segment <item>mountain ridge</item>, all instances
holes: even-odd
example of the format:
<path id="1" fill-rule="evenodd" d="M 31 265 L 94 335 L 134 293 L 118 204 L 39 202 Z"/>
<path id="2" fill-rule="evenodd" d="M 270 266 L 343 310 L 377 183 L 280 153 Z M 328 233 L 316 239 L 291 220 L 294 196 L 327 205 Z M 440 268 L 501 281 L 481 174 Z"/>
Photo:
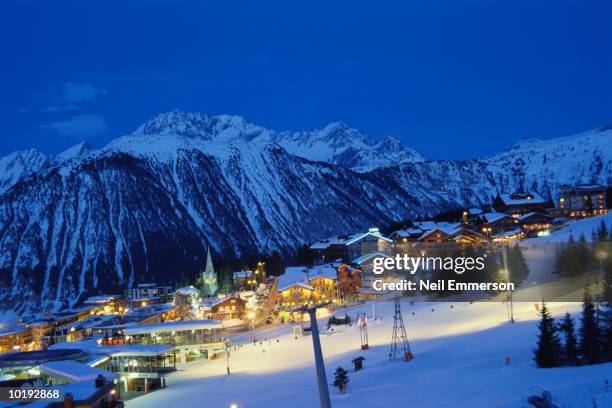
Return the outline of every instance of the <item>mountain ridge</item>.
<path id="1" fill-rule="evenodd" d="M 411 217 L 430 215 L 451 208 L 488 204 L 492 196 L 500 192 L 532 189 L 554 199 L 561 184 L 591 182 L 612 185 L 612 130 L 602 128 L 553 141 L 529 142 L 490 156 L 469 160 L 404 160 L 407 155 L 376 163 L 379 142 L 338 122 L 319 131 L 306 132 L 314 147 L 324 139 L 332 142 L 324 157 L 302 157 L 283 147 L 301 133 L 271 131 L 232 115 L 211 116 L 173 111 L 146 122 L 130 134 L 114 140 L 99 150 L 79 143 L 57 156 L 45 156 L 35 150 L 0 158 L 0 175 L 6 187 L 0 194 L 0 308 L 15 308 L 22 312 L 42 307 L 54 309 L 75 305 L 87 295 L 103 291 L 117 291 L 141 281 L 156 281 L 169 284 L 198 272 L 204 264 L 205 247 L 210 246 L 217 256 L 241 256 L 278 250 L 288 254 L 298 245 L 340 233 L 346 233 Z M 391 152 L 397 150 L 398 139 L 385 138 Z"/>

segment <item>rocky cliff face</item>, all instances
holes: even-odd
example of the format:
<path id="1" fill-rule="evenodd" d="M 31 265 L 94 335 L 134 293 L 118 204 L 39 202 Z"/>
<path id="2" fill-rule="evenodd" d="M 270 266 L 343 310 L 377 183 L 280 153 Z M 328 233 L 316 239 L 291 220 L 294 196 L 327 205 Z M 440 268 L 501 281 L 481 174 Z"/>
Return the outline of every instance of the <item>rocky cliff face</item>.
<path id="1" fill-rule="evenodd" d="M 612 176 L 612 130 L 602 129 L 552 141 L 526 141 L 492 157 L 463 161 L 429 161 L 392 138 L 379 142 L 337 123 L 320 131 L 291 133 L 270 131 L 234 116 L 210 116 L 175 111 L 155 117 L 131 134 L 117 139 L 98 151 L 80 144 L 51 159 L 34 151 L 18 152 L 0 160 L 0 282 L 0 307 L 24 311 L 42 306 L 56 309 L 78 303 L 85 296 L 144 281 L 172 282 L 198 271 L 203 264 L 207 244 L 218 254 L 234 256 L 276 250 L 287 251 L 302 243 L 338 233 L 354 231 L 408 217 L 433 213 L 453 207 L 486 204 L 496 192 L 531 188 L 551 197 L 562 183 L 591 182 L 610 184 Z"/>

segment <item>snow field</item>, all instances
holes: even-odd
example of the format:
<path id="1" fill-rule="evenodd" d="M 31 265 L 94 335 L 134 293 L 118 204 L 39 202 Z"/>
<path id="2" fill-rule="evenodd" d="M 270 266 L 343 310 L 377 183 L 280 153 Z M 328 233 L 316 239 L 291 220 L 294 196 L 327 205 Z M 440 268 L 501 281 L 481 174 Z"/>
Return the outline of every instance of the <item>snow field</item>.
<path id="1" fill-rule="evenodd" d="M 506 305 L 501 303 L 416 303 L 412 306 L 405 300 L 402 305 L 404 320 L 415 359 L 408 363 L 401 361 L 388 362 L 389 343 L 391 338 L 393 303 L 377 303 L 376 312 L 384 320 L 369 325 L 370 350 L 360 351 L 359 331 L 355 325 L 345 332 L 321 337 L 328 383 L 333 382 L 333 373 L 338 365 L 350 370 L 349 394 L 340 395 L 336 389 L 330 388 L 333 407 L 382 407 L 399 406 L 432 407 L 519 407 L 523 396 L 530 395 L 529 387 L 542 387 L 575 407 L 591 406 L 591 398 L 595 398 L 600 407 L 612 403 L 612 391 L 603 392 L 603 380 L 612 378 L 612 364 L 584 367 L 537 369 L 532 360 L 532 349 L 536 342 L 537 317 L 533 303 L 515 303 L 516 324 L 506 323 Z M 265 340 L 262 345 L 246 344 L 230 356 L 231 375 L 227 376 L 225 358 L 211 362 L 202 360 L 183 365 L 180 371 L 167 378 L 169 387 L 127 402 L 129 408 L 179 405 L 183 408 L 196 407 L 230 407 L 234 402 L 239 407 L 275 407 L 288 405 L 294 408 L 319 406 L 311 338 L 307 336 L 294 339 L 289 325 L 263 328 Z M 580 309 L 580 303 L 554 303 L 549 305 L 556 317 L 568 311 L 576 314 Z M 350 361 L 361 354 L 366 358 L 363 371 L 354 374 Z M 360 309 L 371 315 L 371 306 L 367 304 L 348 313 L 354 316 Z M 505 366 L 506 356 L 511 357 L 511 365 Z M 321 329 L 325 327 L 326 319 L 319 322 Z"/>

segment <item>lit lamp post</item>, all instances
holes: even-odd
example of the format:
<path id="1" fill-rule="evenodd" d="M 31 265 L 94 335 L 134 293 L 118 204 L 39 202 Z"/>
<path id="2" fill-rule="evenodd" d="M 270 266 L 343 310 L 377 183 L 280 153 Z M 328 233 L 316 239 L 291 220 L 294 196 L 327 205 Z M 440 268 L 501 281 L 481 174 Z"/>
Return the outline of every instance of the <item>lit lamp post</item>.
<path id="1" fill-rule="evenodd" d="M 600 269 L 602 273 L 603 271 L 603 262 L 607 259 L 608 255 L 607 251 L 601 250 L 596 253 L 596 257 L 597 257 L 600 263 Z"/>
<path id="2" fill-rule="evenodd" d="M 264 268 L 265 262 L 258 262 L 258 268 L 262 275 L 262 282 L 265 282 L 265 277 L 266 279 L 265 272 Z"/>
<path id="3" fill-rule="evenodd" d="M 508 321 L 511 323 L 514 323 L 513 304 L 512 290 L 508 289 L 507 294 Z M 504 244 L 502 250 L 503 262 L 504 268 L 503 272 L 505 276 L 506 283 L 510 282 L 510 272 L 508 267 L 507 256 L 507 244 Z"/>
<path id="4" fill-rule="evenodd" d="M 255 341 L 255 336 L 254 332 L 255 328 L 255 312 L 251 310 L 250 310 L 247 315 L 248 319 L 249 317 L 250 322 L 251 338 L 254 343 Z"/>
<path id="5" fill-rule="evenodd" d="M 604 261 L 608 258 L 608 254 L 605 250 L 601 250 L 596 252 L 596 256 L 598 259 L 600 263 L 600 271 L 603 277 L 604 272 L 603 265 Z M 596 299 L 596 317 L 599 324 L 599 296 L 597 296 Z"/>
<path id="6" fill-rule="evenodd" d="M 226 356 L 226 365 L 227 375 L 231 374 L 230 373 L 230 365 L 229 361 L 230 357 L 230 349 L 229 340 L 227 339 L 225 340 Z"/>
<path id="7" fill-rule="evenodd" d="M 491 227 L 486 227 L 482 228 L 482 231 L 485 235 L 488 241 L 489 239 L 490 241 L 490 235 L 492 230 Z"/>

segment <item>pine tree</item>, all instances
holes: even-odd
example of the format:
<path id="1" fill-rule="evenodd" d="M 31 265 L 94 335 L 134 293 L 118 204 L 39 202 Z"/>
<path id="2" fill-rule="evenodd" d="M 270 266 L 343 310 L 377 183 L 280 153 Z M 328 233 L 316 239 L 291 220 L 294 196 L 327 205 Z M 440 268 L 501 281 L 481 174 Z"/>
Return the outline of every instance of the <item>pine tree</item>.
<path id="1" fill-rule="evenodd" d="M 603 271 L 603 289 L 601 299 L 604 304 L 612 304 L 612 259 L 608 258 L 602 263 Z"/>
<path id="2" fill-rule="evenodd" d="M 566 249 L 565 251 L 566 244 L 562 243 L 558 243 L 555 248 L 555 262 L 553 270 L 553 273 L 560 276 L 565 276 L 567 271 L 566 268 Z"/>
<path id="3" fill-rule="evenodd" d="M 596 231 L 597 239 L 598 242 L 606 242 L 608 239 L 608 228 L 604 220 L 601 220 L 600 224 Z"/>
<path id="4" fill-rule="evenodd" d="M 590 257 L 590 253 L 588 245 L 584 234 L 582 232 L 579 237 L 578 241 L 575 247 L 576 249 L 576 257 L 580 265 L 583 274 L 586 269 Z"/>
<path id="5" fill-rule="evenodd" d="M 564 345 L 563 349 L 564 355 L 564 360 L 566 364 L 574 365 L 577 364 L 578 356 L 578 350 L 577 339 L 574 326 L 574 322 L 570 314 L 567 311 L 564 318 L 559 326 L 560 331 L 562 331 L 564 338 Z"/>
<path id="6" fill-rule="evenodd" d="M 219 289 L 221 293 L 226 294 L 232 293 L 234 289 L 233 272 L 226 267 L 221 269 L 218 273 L 219 275 L 218 279 L 220 283 Z"/>
<path id="7" fill-rule="evenodd" d="M 517 287 L 521 285 L 528 276 L 530 271 L 521 247 L 517 244 L 514 246 L 509 248 L 507 254 L 507 258 L 510 282 L 514 283 Z"/>
<path id="8" fill-rule="evenodd" d="M 541 319 L 538 326 L 540 332 L 538 338 L 537 347 L 534 351 L 534 359 L 539 368 L 546 368 L 559 366 L 561 347 L 554 321 L 549 312 L 545 304 L 543 302 L 540 312 Z"/>
<path id="9" fill-rule="evenodd" d="M 584 362 L 588 364 L 594 364 L 600 362 L 600 335 L 594 303 L 589 291 L 588 288 L 585 289 L 581 321 L 579 332 L 580 336 L 580 341 L 579 350 Z"/>
<path id="10" fill-rule="evenodd" d="M 309 245 L 307 244 L 303 244 L 302 246 L 298 247 L 297 252 L 296 250 L 295 260 L 298 265 L 312 265 L 313 261 L 312 256 Z"/>
<path id="11" fill-rule="evenodd" d="M 269 276 L 279 276 L 283 274 L 285 269 L 285 262 L 283 256 L 277 251 L 273 251 L 271 255 L 267 255 L 260 258 L 262 259 L 257 259 L 257 261 L 264 261 L 265 265 L 266 275 Z M 253 263 L 253 268 L 255 268 L 257 264 Z"/>
<path id="12" fill-rule="evenodd" d="M 601 317 L 601 332 L 602 354 L 602 359 L 608 362 L 612 361 L 612 260 L 607 258 L 607 262 L 604 263 L 604 274 L 602 298 Z"/>
<path id="13" fill-rule="evenodd" d="M 341 393 L 345 393 L 349 380 L 348 373 L 349 372 L 341 367 L 338 367 L 335 372 L 335 374 L 333 386 L 337 387 L 340 391 Z"/>
<path id="14" fill-rule="evenodd" d="M 583 259 L 579 256 L 579 249 L 578 251 L 579 244 L 575 240 L 571 234 L 568 241 L 568 243 L 562 246 L 561 255 L 557 260 L 558 265 L 560 263 L 560 267 L 562 271 L 561 275 L 568 277 L 582 276 L 585 271 L 583 263 Z"/>

